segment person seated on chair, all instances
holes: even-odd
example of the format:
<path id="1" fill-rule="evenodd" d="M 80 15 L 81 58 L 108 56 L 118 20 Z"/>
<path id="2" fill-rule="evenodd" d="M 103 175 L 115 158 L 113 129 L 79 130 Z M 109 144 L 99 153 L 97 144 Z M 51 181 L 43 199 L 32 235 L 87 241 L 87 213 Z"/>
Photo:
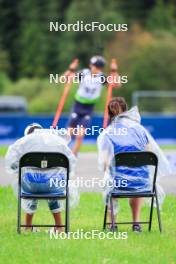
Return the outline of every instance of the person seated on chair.
<path id="1" fill-rule="evenodd" d="M 73 173 L 76 159 L 72 152 L 68 146 L 70 140 L 70 136 L 65 133 L 59 131 L 61 130 L 47 129 L 43 129 L 41 125 L 36 123 L 34 123 L 26 127 L 23 137 L 10 146 L 6 155 L 6 168 L 8 172 L 15 175 L 12 185 L 16 194 L 18 189 L 18 179 L 19 161 L 22 156 L 27 153 L 32 152 L 59 152 L 64 154 L 68 157 L 70 164 L 70 174 Z M 62 181 L 66 179 L 66 170 L 63 168 L 51 169 L 47 169 L 41 170 L 37 168 L 27 168 L 22 168 L 22 175 L 21 182 L 22 192 L 33 194 L 52 193 L 63 193 L 64 189 L 63 185 L 55 184 L 51 184 L 51 179 L 56 182 Z M 32 225 L 33 216 L 36 211 L 37 207 L 37 199 L 29 200 L 24 199 L 22 202 L 22 208 L 26 211 L 25 220 L 25 225 Z M 62 225 L 61 218 L 62 202 L 55 199 L 48 200 L 48 205 L 53 215 L 55 221 L 55 225 Z M 31 229 L 30 227 L 25 229 Z M 60 227 L 58 230 L 62 230 Z"/>
<path id="2" fill-rule="evenodd" d="M 111 99 L 108 106 L 108 110 L 110 122 L 109 126 L 100 134 L 97 140 L 99 156 L 99 167 L 105 171 L 105 177 L 107 181 L 112 181 L 116 184 L 112 188 L 108 186 L 106 193 L 114 192 L 118 191 L 123 192 L 123 191 L 128 192 L 139 192 L 151 190 L 151 179 L 150 179 L 148 167 L 145 166 L 137 168 L 129 168 L 123 167 L 115 168 L 112 162 L 114 155 L 118 153 L 130 151 L 143 151 L 150 150 L 154 152 L 153 149 L 156 148 L 156 143 L 151 144 L 154 140 L 144 127 L 140 123 L 141 119 L 137 107 L 133 107 L 128 111 L 127 103 L 123 97 L 116 97 Z M 143 202 L 143 198 L 130 198 L 129 201 L 131 207 L 133 220 L 133 225 L 132 227 L 133 231 L 140 232 L 142 231 L 142 227 L 137 223 L 140 222 L 140 218 L 141 206 Z M 163 156 L 163 163 L 168 168 L 168 163 Z M 114 200 L 112 204 L 116 205 Z M 117 214 L 117 207 L 115 210 Z M 109 211 L 110 209 L 108 204 Z"/>

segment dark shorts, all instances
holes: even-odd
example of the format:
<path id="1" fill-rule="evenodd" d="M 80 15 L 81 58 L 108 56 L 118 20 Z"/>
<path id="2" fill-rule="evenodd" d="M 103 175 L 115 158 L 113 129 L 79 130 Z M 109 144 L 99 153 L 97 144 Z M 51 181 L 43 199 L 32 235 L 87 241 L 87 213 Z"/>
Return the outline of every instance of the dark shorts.
<path id="1" fill-rule="evenodd" d="M 68 127 L 70 127 L 74 128 L 78 126 L 84 126 L 82 127 L 86 128 L 90 126 L 92 114 L 93 114 L 94 104 L 83 104 L 76 101 L 75 102 L 72 109 L 68 122 Z"/>

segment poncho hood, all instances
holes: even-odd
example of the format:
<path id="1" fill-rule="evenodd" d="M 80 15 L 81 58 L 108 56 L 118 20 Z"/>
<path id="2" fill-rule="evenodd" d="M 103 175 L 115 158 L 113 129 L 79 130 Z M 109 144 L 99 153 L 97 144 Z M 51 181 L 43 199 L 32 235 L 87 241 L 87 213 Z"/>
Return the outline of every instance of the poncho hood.
<path id="1" fill-rule="evenodd" d="M 136 106 L 133 107 L 129 110 L 120 114 L 119 115 L 115 117 L 114 122 L 118 122 L 119 121 L 123 118 L 126 118 L 131 120 L 132 121 L 136 122 L 140 124 L 141 122 L 141 117 L 139 113 L 138 107 Z"/>

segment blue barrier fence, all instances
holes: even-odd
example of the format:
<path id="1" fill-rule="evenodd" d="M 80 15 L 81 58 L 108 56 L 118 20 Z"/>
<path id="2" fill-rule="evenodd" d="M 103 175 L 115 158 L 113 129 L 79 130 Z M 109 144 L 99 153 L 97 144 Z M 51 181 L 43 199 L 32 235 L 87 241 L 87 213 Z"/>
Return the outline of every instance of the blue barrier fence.
<path id="1" fill-rule="evenodd" d="M 40 123 L 43 127 L 48 128 L 51 126 L 53 119 L 53 115 L 0 115 L 0 141 L 9 140 L 13 140 L 22 137 L 24 132 L 25 127 L 29 124 L 35 122 Z M 171 140 L 176 141 L 176 115 L 172 115 L 167 116 L 163 115 L 142 115 L 142 123 L 151 133 L 156 139 L 161 140 L 166 140 L 170 139 Z M 94 131 L 93 135 L 87 135 L 86 138 L 91 140 L 95 140 L 98 135 L 98 129 L 102 127 L 103 117 L 100 115 L 94 115 L 91 126 L 94 126 Z M 59 128 L 67 126 L 68 115 L 65 115 L 60 119 L 59 124 Z"/>

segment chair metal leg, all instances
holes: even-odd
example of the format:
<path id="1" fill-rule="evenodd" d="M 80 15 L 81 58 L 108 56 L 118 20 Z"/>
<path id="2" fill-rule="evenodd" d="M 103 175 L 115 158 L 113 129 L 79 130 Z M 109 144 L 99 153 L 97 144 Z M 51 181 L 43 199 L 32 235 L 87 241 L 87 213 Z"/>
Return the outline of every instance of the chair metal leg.
<path id="1" fill-rule="evenodd" d="M 158 198 L 157 189 L 155 189 L 156 204 L 157 210 L 158 223 L 159 227 L 160 233 L 162 233 L 162 225 L 161 221 L 160 210 Z"/>
<path id="2" fill-rule="evenodd" d="M 106 227 L 107 217 L 108 205 L 106 204 L 104 212 L 104 219 L 103 228 L 105 231 Z"/>
<path id="3" fill-rule="evenodd" d="M 68 233 L 69 231 L 69 194 L 67 191 L 66 202 L 66 209 L 65 222 L 65 226 L 66 224 L 65 228 L 65 232 Z"/>
<path id="4" fill-rule="evenodd" d="M 152 224 L 153 214 L 153 207 L 154 199 L 154 195 L 151 199 L 151 204 L 150 211 L 149 224 L 148 230 L 151 231 Z"/>
<path id="5" fill-rule="evenodd" d="M 18 196 L 18 208 L 17 212 L 18 210 L 17 215 L 18 213 L 17 218 L 18 218 L 17 229 L 18 234 L 22 233 L 21 232 L 21 198 L 19 194 Z"/>
<path id="6" fill-rule="evenodd" d="M 113 201 L 112 196 L 110 196 L 110 207 L 111 217 L 112 229 L 113 233 L 115 231 L 115 227 L 114 214 Z"/>

